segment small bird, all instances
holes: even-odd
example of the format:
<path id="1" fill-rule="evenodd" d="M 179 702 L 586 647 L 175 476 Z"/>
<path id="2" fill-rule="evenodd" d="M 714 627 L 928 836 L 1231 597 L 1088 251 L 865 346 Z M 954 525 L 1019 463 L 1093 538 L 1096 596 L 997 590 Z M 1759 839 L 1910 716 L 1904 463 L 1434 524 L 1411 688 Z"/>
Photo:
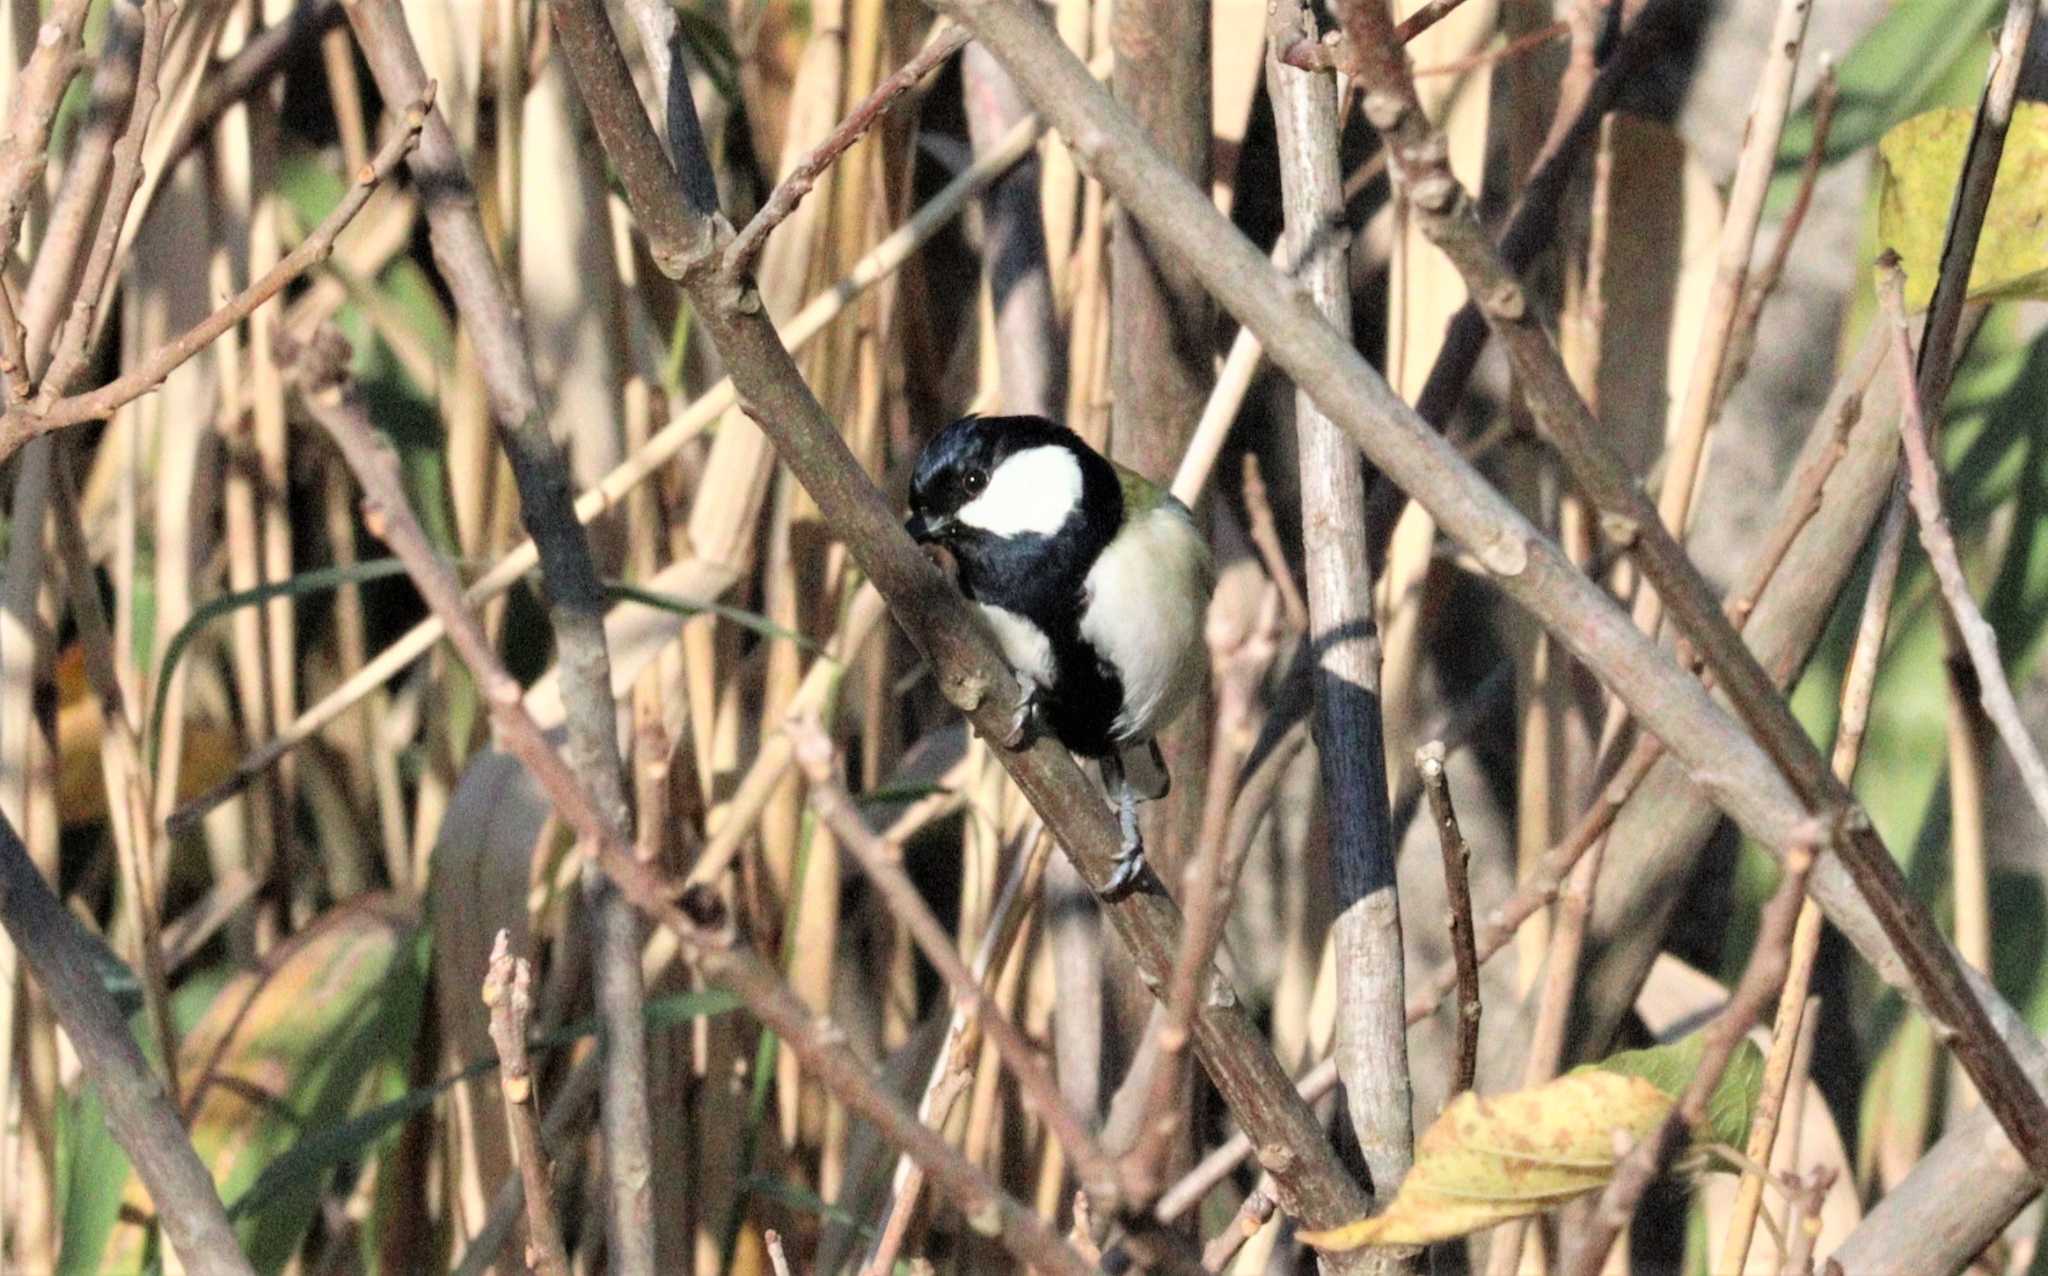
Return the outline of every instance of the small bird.
<path id="1" fill-rule="evenodd" d="M 1171 780 L 1154 737 L 1198 695 L 1205 671 L 1204 621 L 1215 578 L 1210 551 L 1187 506 L 1161 487 L 1099 455 L 1067 428 L 1039 416 L 966 417 L 947 426 L 928 443 L 914 468 L 907 531 L 919 544 L 943 546 L 958 564 L 958 586 L 983 614 L 1026 693 L 1005 747 L 1018 748 L 1046 729 L 1072 752 L 1097 761 L 1105 790 L 1119 813 L 1123 844 L 1105 895 L 1119 895 L 1135 882 L 1144 865 L 1136 802 L 1164 797 Z"/>

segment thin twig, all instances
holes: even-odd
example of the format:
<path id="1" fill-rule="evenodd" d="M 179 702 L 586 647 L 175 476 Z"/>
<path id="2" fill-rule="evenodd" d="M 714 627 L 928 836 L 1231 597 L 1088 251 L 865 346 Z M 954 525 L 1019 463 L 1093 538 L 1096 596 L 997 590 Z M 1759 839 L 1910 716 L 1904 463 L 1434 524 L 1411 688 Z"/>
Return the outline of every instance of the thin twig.
<path id="1" fill-rule="evenodd" d="M 49 1002 L 104 1105 L 107 1128 L 128 1155 L 146 1189 L 170 1245 L 186 1271 L 197 1276 L 251 1276 L 208 1169 L 199 1159 L 160 1080 L 143 1056 L 126 1021 L 103 984 L 92 942 L 45 882 L 10 822 L 0 815 L 0 921 Z"/>
<path id="2" fill-rule="evenodd" d="M 1583 1226 L 1567 1238 L 1559 1270 L 1570 1276 L 1598 1276 L 1620 1230 L 1630 1221 L 1644 1191 L 1677 1154 L 1689 1132 L 1701 1127 L 1708 1103 L 1741 1042 L 1785 980 L 1793 936 L 1815 850 L 1810 844 L 1786 847 L 1781 883 L 1762 913 L 1755 949 L 1728 1001 L 1704 1030 L 1701 1061 L 1671 1114 L 1625 1156 Z"/>
<path id="3" fill-rule="evenodd" d="M 399 556 L 427 604 L 440 613 L 459 655 L 471 669 L 505 750 L 517 757 L 627 900 L 674 932 L 708 979 L 730 990 L 795 1053 L 802 1067 L 854 1113 L 873 1123 L 884 1138 L 917 1159 L 979 1229 L 998 1237 L 1019 1259 L 1044 1270 L 1080 1274 L 1088 1270 L 1065 1242 L 881 1089 L 868 1069 L 847 1049 L 844 1033 L 804 1005 L 772 969 L 733 933 L 731 917 L 709 893 L 690 893 L 687 915 L 673 900 L 672 889 L 643 864 L 525 711 L 519 685 L 500 663 L 479 622 L 466 610 L 454 573 L 436 556 L 407 504 L 396 454 L 376 432 L 357 395 L 336 377 L 342 354 L 329 348 L 315 356 L 324 366 L 298 368 L 302 402 L 343 455 L 365 490 L 365 523 Z"/>
<path id="4" fill-rule="evenodd" d="M 1789 1242 L 1780 1268 L 1781 1276 L 1810 1276 L 1814 1269 L 1814 1250 L 1823 1226 L 1822 1212 L 1828 1191 L 1837 1175 L 1833 1166 L 1817 1166 L 1801 1181 L 1795 1178 L 1786 1227 Z"/>
<path id="5" fill-rule="evenodd" d="M 1215 1273 L 1223 1271 L 1247 1241 L 1261 1229 L 1274 1215 L 1277 1203 L 1265 1191 L 1255 1189 L 1244 1201 L 1234 1217 L 1202 1250 L 1202 1266 L 1205 1271 Z"/>
<path id="6" fill-rule="evenodd" d="M 81 422 L 106 419 L 122 406 L 155 389 L 166 377 L 330 255 L 335 241 L 415 144 L 433 99 L 432 83 L 418 100 L 402 115 L 398 126 L 328 216 L 301 244 L 242 292 L 171 341 L 150 352 L 119 378 L 90 392 L 59 398 L 43 409 L 22 408 L 0 417 L 0 464 L 32 438 Z"/>
<path id="7" fill-rule="evenodd" d="M 1293 632 L 1305 634 L 1309 631 L 1309 613 L 1281 541 L 1268 490 L 1255 451 L 1247 450 L 1243 455 L 1241 492 L 1247 513 L 1247 532 L 1277 590 Z"/>
<path id="8" fill-rule="evenodd" d="M 1457 984 L 1457 1037 L 1454 1069 L 1448 1095 L 1452 1097 L 1472 1087 L 1476 1073 L 1481 1013 L 1479 965 L 1474 943 L 1474 928 L 1469 878 L 1470 851 L 1458 823 L 1445 769 L 1445 750 L 1442 742 L 1430 742 L 1417 751 L 1417 765 L 1437 827 L 1445 874 L 1449 929 Z"/>
<path id="9" fill-rule="evenodd" d="M 1876 539 L 1872 570 L 1854 644 L 1840 693 L 1840 710 L 1832 759 L 1833 769 L 1845 784 L 1853 780 L 1867 723 L 1903 549 L 1906 511 L 1903 489 L 1896 486 Z M 1823 925 L 1819 908 L 1809 899 L 1802 906 L 1793 936 L 1787 975 L 1777 1011 L 1762 1086 L 1744 1152 L 1757 1166 L 1769 1167 L 1801 1037 L 1809 990 Z M 1765 1185 L 1762 1175 L 1746 1171 L 1738 1186 L 1722 1251 L 1722 1263 L 1731 1271 L 1744 1272 Z"/>
<path id="10" fill-rule="evenodd" d="M 840 777 L 835 750 L 814 714 L 793 719 L 784 729 L 793 737 L 795 757 L 809 784 L 811 807 L 858 862 L 887 908 L 903 923 L 918 946 L 951 989 L 956 1002 L 976 1015 L 1006 1067 L 1017 1077 L 1021 1091 L 1071 1159 L 1084 1186 L 1107 1209 L 1120 1193 L 1116 1168 L 1059 1093 L 1057 1083 L 1041 1057 L 999 1007 L 990 1005 L 981 983 L 960 957 L 956 946 L 902 866 L 900 849 L 884 842 L 864 821 Z"/>
<path id="11" fill-rule="evenodd" d="M 1217 710 L 1200 836 L 1183 870 L 1180 898 L 1186 920 L 1164 999 L 1165 1011 L 1133 1145 L 1122 1161 L 1136 1202 L 1147 1203 L 1158 1193 L 1159 1171 L 1188 1118 L 1177 1093 L 1195 1004 L 1211 971 L 1227 915 L 1221 907 L 1234 892 L 1235 873 L 1227 881 L 1223 872 L 1230 857 L 1227 837 L 1236 774 L 1255 741 L 1256 725 L 1253 719 L 1264 678 L 1277 655 L 1278 590 L 1268 592 L 1259 621 L 1228 650 L 1213 650 L 1211 660 Z"/>
<path id="12" fill-rule="evenodd" d="M 733 278 L 749 272 L 770 234 L 792 214 L 832 164 L 879 121 L 898 100 L 970 41 L 971 33 L 956 24 L 942 21 L 915 56 L 884 80 L 784 177 L 726 250 L 723 270 Z"/>
<path id="13" fill-rule="evenodd" d="M 511 956 L 509 932 L 498 930 L 482 987 L 482 999 L 489 1011 L 489 1032 L 497 1051 L 500 1068 L 499 1081 L 513 1153 L 524 1187 L 528 1233 L 527 1262 L 545 1276 L 569 1276 L 569 1261 L 553 1211 L 551 1171 L 547 1165 L 539 1131 L 534 1084 L 526 1046 L 531 1008 L 531 965 L 524 959 Z"/>
<path id="14" fill-rule="evenodd" d="M 783 1238 L 779 1232 L 772 1228 L 764 1230 L 763 1239 L 774 1276 L 792 1276 L 791 1264 L 785 1252 Z"/>
<path id="15" fill-rule="evenodd" d="M 1903 304 L 1903 275 L 1892 256 L 1880 268 L 1879 295 L 1892 330 L 1893 364 L 1901 379 L 1903 409 L 1898 420 L 1908 482 L 1908 497 L 1945 604 L 1966 647 L 1977 678 L 1982 705 L 2018 768 L 2024 787 L 2039 816 L 2048 824 L 2048 768 L 2025 726 L 2002 663 L 1996 633 L 1973 600 L 1940 500 L 1940 472 L 1930 448 L 1923 403 L 1914 376 L 1913 352 Z"/>
<path id="16" fill-rule="evenodd" d="M 1771 254 L 1748 282 L 1734 325 L 1734 342 L 1727 356 L 1717 393 L 1716 413 L 1745 374 L 1754 350 L 1763 308 L 1774 293 L 1789 260 L 1790 252 L 1811 206 L 1825 158 L 1825 150 L 1840 97 L 1839 77 L 1832 56 L 1822 53 L 1820 77 L 1811 97 L 1811 143 L 1802 167 L 1796 194 L 1781 222 Z"/>
<path id="17" fill-rule="evenodd" d="M 782 330 L 790 349 L 801 350 L 870 287 L 902 265 L 974 197 L 1024 153 L 1044 127 L 1036 115 L 1013 130 L 1004 143 L 952 181 L 895 232 L 874 247 L 841 281 L 820 292 Z M 246 788 L 253 780 L 434 646 L 446 634 L 439 620 L 430 615 L 378 653 L 357 672 L 304 711 L 270 741 L 251 751 L 224 780 L 174 811 L 167 823 L 174 831 L 188 828 L 204 815 Z M 576 499 L 576 517 L 586 524 L 614 509 L 638 486 L 664 471 L 669 462 L 735 405 L 736 396 L 731 379 L 726 377 L 692 402 L 688 409 Z M 534 569 L 539 556 L 532 540 L 524 540 L 471 586 L 465 597 L 473 607 L 500 596 Z"/>

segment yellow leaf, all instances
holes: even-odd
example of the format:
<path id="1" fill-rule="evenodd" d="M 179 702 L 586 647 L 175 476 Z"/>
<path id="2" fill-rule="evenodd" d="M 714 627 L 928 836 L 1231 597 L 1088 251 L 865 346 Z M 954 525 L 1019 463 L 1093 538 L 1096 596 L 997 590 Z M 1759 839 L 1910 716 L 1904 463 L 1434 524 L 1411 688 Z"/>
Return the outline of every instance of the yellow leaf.
<path id="1" fill-rule="evenodd" d="M 1918 312 L 1929 304 L 1939 271 L 1950 208 L 1973 127 L 1972 112 L 1943 107 L 1912 117 L 1891 129 L 1879 143 L 1882 172 L 1878 242 L 1898 255 L 1906 275 L 1906 304 Z M 1975 300 L 2048 297 L 2048 103 L 2024 102 L 2015 109 L 1971 273 L 1967 296 Z"/>
<path id="2" fill-rule="evenodd" d="M 1420 1245 L 1461 1236 L 1510 1219 L 1532 1215 L 1584 1193 L 1602 1188 L 1613 1175 L 1618 1155 L 1653 1130 L 1672 1111 L 1674 1099 L 1640 1076 L 1584 1070 L 1531 1089 L 1483 1099 L 1469 1092 L 1456 1098 L 1418 1142 L 1416 1163 L 1384 1213 L 1327 1231 L 1302 1233 L 1301 1239 L 1324 1250 L 1346 1250 L 1368 1245 Z"/>

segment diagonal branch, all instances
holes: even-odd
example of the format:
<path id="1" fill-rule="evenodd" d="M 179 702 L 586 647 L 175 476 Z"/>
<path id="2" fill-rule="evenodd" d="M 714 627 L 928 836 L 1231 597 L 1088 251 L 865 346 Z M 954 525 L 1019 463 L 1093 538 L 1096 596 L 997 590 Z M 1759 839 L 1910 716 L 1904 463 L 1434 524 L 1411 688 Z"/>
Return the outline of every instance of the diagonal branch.
<path id="1" fill-rule="evenodd" d="M 689 212 L 636 93 L 599 0 L 554 0 L 552 11 L 567 59 L 657 262 L 684 282 L 700 322 L 729 369 L 742 402 L 933 665 L 941 691 L 993 739 L 1004 735 L 1019 698 L 1015 678 L 962 599 L 902 531 L 899 516 L 858 464 L 793 364 L 749 280 L 725 276 L 715 261 L 721 221 Z M 1358 1215 L 1366 1204 L 1257 1027 L 1233 997 L 1211 997 L 1198 1006 L 1193 1026 L 1196 1050 L 1241 1126 L 1253 1133 L 1289 1211 L 1326 1226 Z M 1098 793 L 1065 751 L 1046 739 L 1027 752 L 1002 754 L 1002 761 L 1086 878 L 1099 887 L 1108 881 L 1120 839 Z M 1179 921 L 1171 901 L 1156 889 L 1133 893 L 1105 910 L 1149 980 L 1163 988 L 1177 950 Z"/>
<path id="2" fill-rule="evenodd" d="M 1525 293 L 1484 234 L 1465 191 L 1450 171 L 1441 136 L 1424 114 L 1384 7 L 1371 0 L 1350 0 L 1339 7 L 1358 60 L 1366 114 L 1387 144 L 1396 181 L 1423 230 L 1457 267 L 1504 347 L 1531 412 L 1598 513 L 1610 538 L 1625 544 L 1754 737 L 1795 791 L 1800 805 L 1836 830 L 1827 838 L 1908 968 L 1935 1021 L 1957 1032 L 1957 1056 L 2035 1167 L 2048 1174 L 2048 1107 L 1997 1035 L 1963 974 L 1962 963 L 1916 897 L 1854 797 L 1835 776 L 1639 486 L 1602 442 L 1598 426 Z M 1618 693 L 1626 685 L 1606 679 Z"/>
<path id="3" fill-rule="evenodd" d="M 1973 599 L 1940 501 L 1940 470 L 1931 450 L 1925 410 L 1914 380 L 1914 356 L 1903 304 L 1903 275 L 1894 256 L 1882 261 L 1878 293 L 1891 334 L 1890 344 L 1901 383 L 1903 407 L 1898 424 L 1904 454 L 1908 497 L 1945 606 L 1964 644 L 1977 681 L 1982 706 L 2016 765 L 2026 792 L 2043 822 L 2048 824 L 2048 770 L 2023 721 L 2002 661 L 1996 633 Z"/>
<path id="4" fill-rule="evenodd" d="M 148 1191 L 171 1247 L 187 1272 L 200 1276 L 250 1276 L 251 1269 L 230 1226 L 211 1175 L 194 1150 L 163 1085 L 137 1047 L 127 1023 L 100 980 L 101 964 L 83 927 L 64 908 L 36 868 L 12 826 L 0 816 L 0 924 L 25 959 L 104 1102 L 108 1128 L 126 1152 Z"/>
<path id="5" fill-rule="evenodd" d="M 437 557 L 406 500 L 396 454 L 377 432 L 353 387 L 339 377 L 342 355 L 332 348 L 301 357 L 297 373 L 304 406 L 339 450 L 363 487 L 366 525 L 402 560 L 425 601 L 446 623 L 452 643 L 475 677 L 502 745 L 525 766 L 585 849 L 634 907 L 673 931 L 706 978 L 733 991 L 798 1057 L 803 1067 L 854 1113 L 873 1123 L 882 1136 L 918 1160 L 982 1233 L 998 1237 L 1019 1259 L 1044 1272 L 1083 1273 L 1089 1269 L 1066 1243 L 882 1089 L 845 1043 L 844 1033 L 803 1004 L 769 965 L 734 932 L 732 918 L 711 892 L 687 892 L 683 908 L 649 866 L 639 860 L 594 795 L 544 737 L 523 704 L 521 688 L 501 663 L 479 623 L 466 607 L 454 571 Z"/>
<path id="6" fill-rule="evenodd" d="M 1851 882 L 1830 873 L 1824 856 L 1812 887 L 1823 906 L 1885 978 L 1925 1011 L 1956 1050 L 2032 1165 L 2048 1167 L 2048 1110 L 2014 1058 L 2016 1049 L 2040 1058 L 2042 1048 L 1993 990 L 1969 977 L 1904 884 L 1896 864 L 1861 812 L 1826 772 L 1798 793 L 1769 755 L 1633 625 L 1608 595 L 1585 576 L 1379 378 L 1351 345 L 1303 307 L 1262 256 L 1196 191 L 1150 152 L 1130 119 L 1093 84 L 1034 8 L 1017 0 L 944 0 L 943 7 L 971 25 L 1072 143 L 1083 166 L 1174 251 L 1197 263 L 1206 286 L 1263 340 L 1276 363 L 1308 390 L 1370 458 L 1468 548 L 1505 591 L 1544 624 L 1661 738 L 1713 800 L 1763 845 L 1783 849 L 1809 827 L 1809 800 L 1818 792 L 1829 819 L 1827 845 L 1840 851 Z M 1820 761 L 1810 745 L 1778 739 L 1807 781 L 1805 760 Z M 1522 295 L 1518 286 L 1501 295 L 1475 290 L 1506 315 Z M 1437 190 L 1431 200 L 1455 201 L 1455 192 Z"/>

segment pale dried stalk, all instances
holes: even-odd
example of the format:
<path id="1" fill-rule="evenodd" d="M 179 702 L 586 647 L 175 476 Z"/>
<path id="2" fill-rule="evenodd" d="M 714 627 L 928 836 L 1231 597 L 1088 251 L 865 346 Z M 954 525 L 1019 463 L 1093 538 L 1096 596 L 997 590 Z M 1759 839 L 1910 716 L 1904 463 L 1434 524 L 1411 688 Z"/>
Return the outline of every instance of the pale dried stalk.
<path id="1" fill-rule="evenodd" d="M 1833 769 L 1845 784 L 1852 781 L 1861 751 L 1903 548 L 1906 511 L 1903 488 L 1895 488 L 1876 539 L 1872 572 L 1840 696 L 1840 712 L 1832 758 Z M 1769 1167 L 1800 1041 L 1812 974 L 1825 922 L 1817 905 L 1810 899 L 1803 904 L 1795 926 L 1787 972 L 1776 1015 L 1762 1084 L 1745 1151 L 1754 1166 Z M 1723 1265 L 1733 1272 L 1744 1272 L 1765 1185 L 1762 1176 L 1746 1170 L 1739 1183 L 1722 1250 Z"/>
<path id="2" fill-rule="evenodd" d="M 499 1084 L 514 1155 L 524 1187 L 528 1231 L 527 1262 L 545 1276 L 569 1276 L 569 1261 L 554 1214 L 551 1173 L 545 1158 L 526 1043 L 531 1011 L 531 966 L 525 959 L 511 956 L 509 933 L 502 929 L 497 934 L 482 987 L 482 1001 L 490 1009 L 489 1030 L 499 1058 Z"/>
<path id="3" fill-rule="evenodd" d="M 1879 291 L 1891 327 L 1894 364 L 1901 378 L 1903 409 L 1898 420 L 1908 479 L 1908 496 L 1945 605 L 1964 643 L 1978 679 L 1983 707 L 2017 766 L 2026 793 L 2043 822 L 2048 822 L 2048 768 L 2025 726 L 2005 673 L 1995 632 L 1973 600 L 1939 499 L 1940 471 L 1930 449 L 1924 407 L 1915 378 L 1913 350 L 1903 305 L 1903 276 L 1894 261 L 1883 270 Z"/>
<path id="4" fill-rule="evenodd" d="M 1723 220 L 1716 267 L 1698 347 L 1690 363 L 1686 393 L 1666 456 L 1664 481 L 1656 509 L 1665 526 L 1682 539 L 1691 510 L 1724 363 L 1734 337 L 1734 321 L 1740 307 L 1759 224 L 1791 98 L 1793 83 L 1813 0 L 1780 0 L 1747 124 L 1744 143 Z M 1645 632 L 1655 632 L 1664 606 L 1654 590 L 1644 589 L 1636 607 L 1636 619 Z"/>
<path id="5" fill-rule="evenodd" d="M 781 331 L 792 350 L 806 345 L 870 287 L 899 268 L 978 193 L 1029 150 L 1045 126 L 1034 116 L 921 207 L 904 225 L 872 249 L 843 279 L 811 300 Z M 174 830 L 184 828 L 247 786 L 257 776 L 370 694 L 446 636 L 441 620 L 433 616 L 415 625 L 242 761 L 218 786 L 182 805 L 168 821 Z M 576 518 L 586 525 L 619 506 L 630 492 L 662 471 L 679 453 L 734 406 L 736 398 L 730 378 L 720 381 L 576 500 Z M 537 565 L 538 555 L 532 540 L 525 540 L 470 586 L 465 596 L 472 606 L 501 596 Z"/>
<path id="6" fill-rule="evenodd" d="M 1084 1186 L 1106 1206 L 1116 1200 L 1120 1189 L 1115 1165 L 1060 1096 L 1055 1080 L 1032 1046 L 1000 1010 L 988 1005 L 981 981 L 960 957 L 942 925 L 902 867 L 900 847 L 884 842 L 864 821 L 839 777 L 835 749 L 813 714 L 793 720 L 786 729 L 792 737 L 795 756 L 810 784 L 810 806 L 854 856 L 891 912 L 906 925 L 913 939 L 951 989 L 955 1002 L 974 1016 L 1041 1119 L 1046 1122 L 1074 1164 Z"/>

